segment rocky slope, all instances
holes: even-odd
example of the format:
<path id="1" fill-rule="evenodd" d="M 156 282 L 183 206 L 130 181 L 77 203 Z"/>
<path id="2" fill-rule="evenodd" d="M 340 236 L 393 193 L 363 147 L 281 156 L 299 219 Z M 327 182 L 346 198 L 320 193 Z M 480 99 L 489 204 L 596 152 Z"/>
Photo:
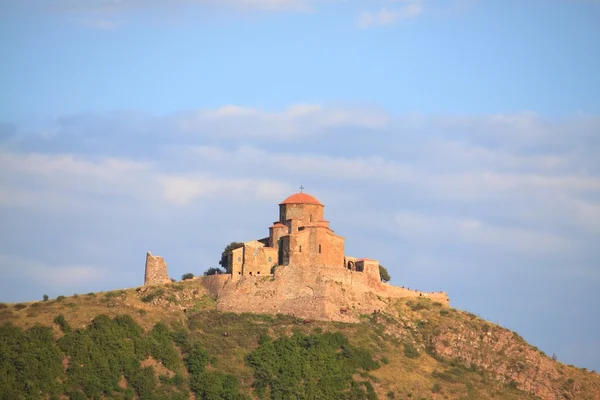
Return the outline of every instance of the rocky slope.
<path id="1" fill-rule="evenodd" d="M 278 315 L 239 314 L 219 312 L 217 302 L 198 280 L 156 286 L 67 297 L 45 301 L 16 304 L 0 304 L 0 325 L 7 323 L 27 330 L 37 324 L 52 327 L 56 340 L 65 333 L 56 322 L 59 315 L 75 330 L 85 328 L 99 315 L 129 315 L 148 333 L 159 322 L 186 330 L 186 335 L 201 343 L 214 362 L 208 368 L 213 371 L 238 377 L 241 392 L 246 396 L 257 397 L 259 393 L 252 387 L 257 378 L 246 357 L 258 347 L 262 336 L 287 337 L 293 333 L 311 335 L 327 332 L 340 332 L 357 348 L 367 350 L 377 362 L 377 368 L 356 375 L 355 379 L 373 388 L 369 398 L 420 399 L 600 399 L 600 377 L 597 373 L 565 365 L 546 356 L 515 333 L 470 314 L 426 298 L 408 298 L 404 299 L 378 298 L 381 305 L 379 311 L 357 315 L 357 322 L 324 321 Z M 186 377 L 189 371 L 165 371 L 165 366 L 154 363 L 154 370 L 163 385 L 180 373 Z M 176 390 L 189 390 L 190 381 Z M 268 390 L 262 397 L 269 398 Z"/>

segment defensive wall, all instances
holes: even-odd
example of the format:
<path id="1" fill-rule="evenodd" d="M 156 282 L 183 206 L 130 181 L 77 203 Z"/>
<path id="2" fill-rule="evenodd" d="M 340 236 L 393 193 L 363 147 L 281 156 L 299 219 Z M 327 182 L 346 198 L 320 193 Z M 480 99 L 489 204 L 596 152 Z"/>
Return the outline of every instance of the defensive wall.
<path id="1" fill-rule="evenodd" d="M 335 267 L 303 265 L 277 266 L 272 275 L 237 276 L 228 274 L 222 274 L 199 278 L 208 291 L 217 300 L 217 309 L 221 311 L 262 313 L 271 314 L 289 314 L 300 318 L 354 322 L 358 321 L 360 315 L 385 310 L 393 299 L 412 297 L 423 297 L 448 305 L 450 300 L 445 292 L 420 292 L 390 285 L 375 279 L 373 275 Z"/>

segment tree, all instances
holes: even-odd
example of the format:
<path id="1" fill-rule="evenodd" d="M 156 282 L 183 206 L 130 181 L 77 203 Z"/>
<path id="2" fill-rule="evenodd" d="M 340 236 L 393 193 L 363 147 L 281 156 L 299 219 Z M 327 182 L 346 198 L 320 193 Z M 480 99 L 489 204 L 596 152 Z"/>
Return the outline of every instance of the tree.
<path id="1" fill-rule="evenodd" d="M 48 301 L 49 297 L 47 294 L 44 294 L 43 297 L 43 301 Z"/>
<path id="2" fill-rule="evenodd" d="M 211 267 L 204 272 L 204 276 L 208 276 L 220 274 L 224 273 L 225 272 L 221 269 L 217 267 Z"/>
<path id="3" fill-rule="evenodd" d="M 228 267 L 227 259 L 229 254 L 234 250 L 238 248 L 243 247 L 243 243 L 239 242 L 231 242 L 230 244 L 226 246 L 222 253 L 221 258 L 219 262 L 219 264 L 222 268 L 226 270 L 227 273 L 231 273 L 231 272 Z"/>
<path id="4" fill-rule="evenodd" d="M 192 279 L 194 278 L 194 274 L 192 273 L 186 273 L 182 275 L 181 279 L 183 280 L 187 280 Z"/>
<path id="5" fill-rule="evenodd" d="M 380 277 L 382 282 L 387 282 L 391 280 L 391 277 L 388 272 L 386 268 L 380 264 L 379 265 L 379 269 Z"/>

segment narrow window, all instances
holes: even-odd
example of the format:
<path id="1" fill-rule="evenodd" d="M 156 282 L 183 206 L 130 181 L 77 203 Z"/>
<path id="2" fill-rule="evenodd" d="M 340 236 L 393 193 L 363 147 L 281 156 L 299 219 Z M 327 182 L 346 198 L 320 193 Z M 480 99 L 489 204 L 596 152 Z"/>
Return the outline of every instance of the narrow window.
<path id="1" fill-rule="evenodd" d="M 302 250 L 302 246 L 299 246 L 299 251 L 301 254 Z"/>
<path id="2" fill-rule="evenodd" d="M 238 257 L 238 262 L 241 262 L 241 257 Z"/>
<path id="3" fill-rule="evenodd" d="M 252 276 L 252 272 L 250 270 L 249 275 Z"/>
<path id="4" fill-rule="evenodd" d="M 321 253 L 321 245 L 319 244 L 318 252 Z"/>
<path id="5" fill-rule="evenodd" d="M 260 270 L 259 272 L 258 270 L 257 275 L 260 274 Z"/>
<path id="6" fill-rule="evenodd" d="M 240 275 L 241 275 L 241 271 L 237 273 L 239 274 Z"/>
<path id="7" fill-rule="evenodd" d="M 313 219 L 311 214 L 309 217 L 309 221 L 312 222 Z"/>

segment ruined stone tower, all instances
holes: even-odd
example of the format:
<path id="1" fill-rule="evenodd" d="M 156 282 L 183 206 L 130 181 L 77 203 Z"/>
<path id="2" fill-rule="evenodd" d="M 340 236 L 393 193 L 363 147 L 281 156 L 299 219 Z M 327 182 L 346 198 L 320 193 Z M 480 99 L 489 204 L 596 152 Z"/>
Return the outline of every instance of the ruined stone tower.
<path id="1" fill-rule="evenodd" d="M 158 256 L 153 256 L 149 250 L 146 257 L 145 274 L 144 285 L 151 285 L 162 284 L 170 282 L 170 279 L 168 275 L 166 263 L 162 257 Z"/>

